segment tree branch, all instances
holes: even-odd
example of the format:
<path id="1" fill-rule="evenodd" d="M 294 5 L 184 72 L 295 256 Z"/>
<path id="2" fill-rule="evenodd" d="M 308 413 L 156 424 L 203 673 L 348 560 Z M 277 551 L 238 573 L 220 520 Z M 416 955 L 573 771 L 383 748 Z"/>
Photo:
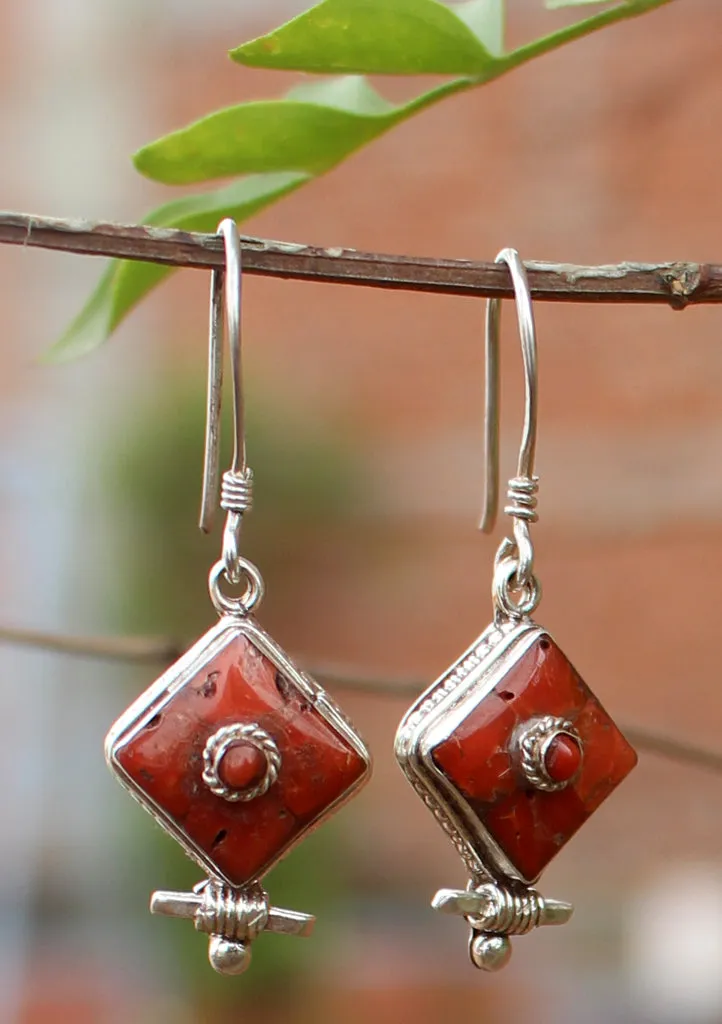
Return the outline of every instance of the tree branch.
<path id="1" fill-rule="evenodd" d="M 187 647 L 171 638 L 134 636 L 78 636 L 0 625 L 0 643 L 4 643 L 49 651 L 59 654 L 132 664 L 168 665 L 179 658 Z M 308 667 L 309 674 L 329 688 L 363 693 L 372 696 L 412 700 L 424 690 L 429 683 L 415 679 L 385 679 L 349 666 L 327 664 Z M 668 760 L 722 775 L 722 753 L 642 727 L 626 724 L 621 727 L 630 741 L 640 749 Z"/>
<path id="2" fill-rule="evenodd" d="M 322 248 L 250 237 L 243 237 L 243 268 L 248 273 L 315 281 L 430 292 L 492 297 L 512 297 L 512 292 L 507 267 L 487 262 L 387 255 L 340 248 Z M 684 262 L 651 264 L 629 263 L 591 267 L 527 261 L 532 297 L 541 301 L 665 303 L 679 309 L 691 304 L 722 302 L 722 266 Z M 0 211 L 0 243 L 43 248 L 76 253 L 154 262 L 178 267 L 211 268 L 223 265 L 223 243 L 216 235 L 139 225 L 124 225 L 47 218 Z"/>

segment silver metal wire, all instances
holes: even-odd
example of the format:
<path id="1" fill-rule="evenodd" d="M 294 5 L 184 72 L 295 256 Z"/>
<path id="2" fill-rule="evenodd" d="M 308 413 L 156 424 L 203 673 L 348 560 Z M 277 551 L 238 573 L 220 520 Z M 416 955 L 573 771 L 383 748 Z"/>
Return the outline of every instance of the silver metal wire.
<path id="1" fill-rule="evenodd" d="M 533 614 L 541 599 L 541 584 L 533 573 L 525 583 L 518 581 L 518 562 L 516 558 L 496 558 L 492 584 L 492 599 L 495 607 L 503 618 L 517 619 Z"/>
<path id="2" fill-rule="evenodd" d="M 494 261 L 507 263 L 513 283 L 525 378 L 525 411 L 516 480 L 533 480 L 537 430 L 537 402 L 538 380 L 535 326 L 530 291 L 525 268 L 516 249 L 504 248 Z M 500 419 L 499 352 L 501 299 L 494 298 L 487 301 L 485 347 L 486 372 L 485 381 L 485 488 L 480 529 L 488 533 L 494 529 L 499 501 L 499 423 Z"/>
<path id="3" fill-rule="evenodd" d="M 531 296 L 524 265 L 515 249 L 504 249 L 496 256 L 496 262 L 505 262 L 509 268 L 514 289 L 525 382 L 525 408 L 522 436 L 516 474 L 509 482 L 505 511 L 513 520 L 513 541 L 504 541 L 497 555 L 496 564 L 510 560 L 514 566 L 511 578 L 495 570 L 494 598 L 496 606 L 506 611 L 513 607 L 513 615 L 523 614 L 522 609 L 538 602 L 539 587 L 533 572 L 534 551 L 528 526 L 538 519 L 537 508 L 538 477 L 533 476 L 537 430 L 537 399 L 538 383 L 536 338 Z M 499 500 L 499 406 L 500 378 L 499 369 L 500 299 L 490 299 L 487 303 L 485 344 L 486 364 L 485 389 L 485 488 L 480 528 L 488 534 L 495 525 Z M 522 592 L 521 602 L 514 602 L 510 596 L 510 588 Z"/>
<path id="4" fill-rule="evenodd" d="M 524 520 L 530 523 L 538 521 L 537 504 L 538 478 L 515 477 L 509 480 L 507 494 L 508 504 L 504 507 L 504 512 L 511 517 Z"/>
<path id="5" fill-rule="evenodd" d="M 220 436 L 223 375 L 223 321 L 230 351 L 233 402 L 234 446 L 232 464 L 223 481 L 227 498 L 235 489 L 250 488 L 252 476 L 247 473 L 241 349 L 241 245 L 237 225 L 231 218 L 220 221 L 217 232 L 223 236 L 225 252 L 225 267 L 213 269 L 211 278 L 207 410 L 200 526 L 204 532 L 209 532 L 212 526 L 219 487 Z M 232 509 L 241 513 L 250 507 L 250 497 L 244 493 L 243 501 Z"/>
<path id="6" fill-rule="evenodd" d="M 248 511 L 252 508 L 253 500 L 253 472 L 248 466 L 241 471 L 230 470 L 224 473 L 221 482 L 220 507 L 227 511 L 235 511 L 241 513 Z"/>
<path id="7" fill-rule="evenodd" d="M 244 616 L 251 613 L 255 606 L 262 600 L 265 590 L 264 582 L 260 573 L 256 566 L 248 560 L 241 558 L 238 565 L 239 574 L 238 580 L 234 580 L 229 577 L 223 558 L 215 563 L 209 574 L 209 593 L 214 606 L 220 615 Z M 224 594 L 220 587 L 220 580 L 223 575 L 232 583 L 239 582 L 245 576 L 247 580 L 247 585 L 243 594 L 239 597 L 234 597 Z"/>
<path id="8" fill-rule="evenodd" d="M 194 921 L 196 930 L 221 936 L 234 941 L 252 942 L 266 927 L 269 915 L 268 896 L 259 884 L 252 884 L 237 890 L 214 880 L 209 880 L 199 887 L 200 904 L 195 911 Z"/>
<path id="9" fill-rule="evenodd" d="M 484 932 L 511 935 L 524 935 L 544 923 L 545 900 L 541 894 L 532 888 L 517 889 L 513 891 L 505 886 L 489 883 L 474 890 L 477 895 L 484 898 L 486 904 L 484 914 L 467 914 L 467 919 L 472 928 Z"/>
<path id="10" fill-rule="evenodd" d="M 245 432 L 241 348 L 241 247 L 237 224 L 227 217 L 219 223 L 218 232 L 224 238 L 225 268 L 213 270 L 211 282 L 207 400 L 207 408 L 200 527 L 206 533 L 212 528 L 219 487 L 219 469 L 223 365 L 223 349 L 224 323 L 230 351 L 233 402 L 234 446 L 231 468 L 223 474 L 220 489 L 220 505 L 227 513 L 222 542 L 222 563 L 227 579 L 236 586 L 244 577 L 261 580 L 257 568 L 250 572 L 241 552 L 241 538 L 243 515 L 252 507 L 253 474 L 246 462 Z M 245 614 L 247 602 L 257 603 L 263 591 L 262 580 L 259 588 L 252 584 L 251 589 L 239 602 L 224 597 L 218 588 L 213 568 L 211 575 L 211 596 L 217 608 L 230 601 L 240 614 Z"/>

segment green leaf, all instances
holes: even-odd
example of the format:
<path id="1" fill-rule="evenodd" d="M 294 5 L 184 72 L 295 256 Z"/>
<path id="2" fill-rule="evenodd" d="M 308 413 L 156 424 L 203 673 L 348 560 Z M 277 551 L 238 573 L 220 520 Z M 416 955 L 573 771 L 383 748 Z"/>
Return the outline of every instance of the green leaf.
<path id="1" fill-rule="evenodd" d="M 327 73 L 338 70 L 363 72 L 465 74 L 396 107 L 379 95 L 364 78 L 355 75 L 297 86 L 284 100 L 249 103 L 218 112 L 141 149 L 134 159 L 140 171 L 160 181 L 179 184 L 238 174 L 251 175 L 217 192 L 186 198 L 159 208 L 145 222 L 197 231 L 213 231 L 223 215 L 241 221 L 336 165 L 354 151 L 408 117 L 452 94 L 484 83 L 540 55 L 612 23 L 642 14 L 672 0 L 620 0 L 610 7 L 504 54 L 503 47 L 503 0 L 474 0 L 448 7 L 433 0 L 326 0 L 273 32 L 236 49 L 232 56 L 241 63 Z M 134 305 L 171 271 L 169 267 L 126 261 L 112 265 L 102 278 L 93 295 L 49 355 L 63 360 L 90 350 L 112 331 Z M 550 6 L 587 4 L 593 0 L 546 0 Z"/>
<path id="2" fill-rule="evenodd" d="M 364 76 L 354 75 L 346 75 L 331 79 L 312 79 L 295 86 L 288 93 L 286 99 L 312 104 L 325 105 L 359 115 L 378 116 L 386 115 L 394 110 L 394 105 L 381 96 L 372 86 Z"/>
<path id="3" fill-rule="evenodd" d="M 307 176 L 303 174 L 284 173 L 250 176 L 213 192 L 185 197 L 160 207 L 143 221 L 156 226 L 173 227 L 188 231 L 214 232 L 222 217 L 231 217 L 240 224 L 269 204 L 283 197 L 306 182 Z M 112 309 L 109 327 L 111 331 L 118 325 L 132 307 L 175 268 L 162 265 L 121 260 L 114 285 Z"/>
<path id="4" fill-rule="evenodd" d="M 269 68 L 301 70 L 318 73 L 402 74 L 485 75 L 502 49 L 500 28 L 503 18 L 504 0 L 477 0 L 451 8 L 433 0 L 324 0 L 319 4 L 270 33 L 233 49 L 230 55 L 238 63 Z"/>
<path id="5" fill-rule="evenodd" d="M 327 74 L 332 73 L 439 74 L 468 76 L 481 83 L 492 79 L 525 61 L 614 22 L 641 14 L 672 0 L 619 0 L 603 11 L 506 53 L 503 44 L 504 0 L 479 0 L 447 6 L 432 0 L 325 0 L 272 32 L 233 49 L 230 57 L 240 63 L 252 66 Z M 593 0 L 546 0 L 549 6 L 585 4 Z"/>
<path id="6" fill-rule="evenodd" d="M 110 310 L 112 303 L 113 286 L 119 264 L 113 261 L 106 268 L 86 304 L 70 323 L 58 341 L 43 355 L 42 360 L 49 362 L 58 362 L 72 359 L 91 351 L 110 334 Z"/>
<path id="7" fill-rule="evenodd" d="M 467 89 L 486 81 L 588 32 L 634 13 L 639 4 L 662 4 L 670 0 L 630 0 L 535 40 L 504 55 L 492 58 L 485 48 L 474 78 L 458 78 L 395 107 L 380 96 L 362 76 L 341 77 L 296 87 L 285 100 L 255 101 L 216 112 L 141 149 L 135 156 L 136 167 L 147 176 L 167 184 L 185 184 L 244 174 L 293 170 L 317 176 L 331 169 L 351 154 L 413 114 L 453 92 Z M 354 41 L 356 58 L 376 67 L 382 51 L 368 50 L 372 38 L 384 41 L 378 23 L 395 15 L 401 40 L 405 38 L 399 19 L 412 31 L 420 14 L 431 11 L 436 21 L 426 23 L 426 43 L 435 35 L 444 54 L 451 18 L 465 39 L 471 29 L 459 19 L 464 18 L 499 48 L 501 44 L 503 7 L 498 0 L 474 0 L 448 9 L 434 0 L 327 0 L 270 35 L 299 46 L 280 50 L 284 66 L 304 52 L 330 53 L 332 64 L 351 59 L 349 48 Z M 407 47 L 402 54 L 402 64 L 382 65 L 386 71 L 421 66 Z M 306 62 L 302 70 L 318 70 L 315 64 Z M 347 50 L 336 46 L 338 32 Z M 427 61 L 422 70 L 434 70 Z"/>
<path id="8" fill-rule="evenodd" d="M 72 322 L 59 340 L 46 354 L 45 359 L 54 362 L 65 361 L 87 353 L 103 342 L 145 295 L 177 268 L 148 262 L 121 260 L 110 264 L 84 308 Z M 160 207 L 146 217 L 142 223 L 193 231 L 213 233 L 221 217 L 230 216 L 240 223 L 268 205 L 288 194 L 306 182 L 308 175 L 293 173 L 249 176 L 225 188 L 203 194 L 185 197 Z"/>
<path id="9" fill-rule="evenodd" d="M 506 6 L 504 0 L 469 0 L 469 2 L 457 4 L 453 9 L 456 16 L 462 20 L 482 42 L 492 56 L 502 56 L 505 49 L 505 20 Z"/>
<path id="10" fill-rule="evenodd" d="M 449 83 L 420 97 L 408 104 L 394 106 L 382 98 L 365 79 L 353 76 L 306 84 L 298 87 L 286 99 L 244 104 L 214 113 L 141 149 L 134 157 L 135 166 L 148 177 L 169 184 L 185 184 L 235 175 L 293 170 L 317 177 L 418 109 L 419 103 L 427 104 L 452 90 L 469 86 L 466 82 Z"/>

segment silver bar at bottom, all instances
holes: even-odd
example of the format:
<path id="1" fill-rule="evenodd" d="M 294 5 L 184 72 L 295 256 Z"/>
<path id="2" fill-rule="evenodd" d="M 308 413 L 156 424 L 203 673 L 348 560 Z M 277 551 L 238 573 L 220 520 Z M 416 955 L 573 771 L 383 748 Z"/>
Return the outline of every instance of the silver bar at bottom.
<path id="1" fill-rule="evenodd" d="M 204 900 L 202 894 L 167 891 L 156 891 L 151 895 L 150 906 L 150 914 L 193 920 L 198 910 L 202 907 Z M 304 937 L 311 936 L 316 920 L 315 916 L 286 909 L 271 907 L 268 912 L 268 920 L 264 930 L 274 933 Z"/>
<path id="2" fill-rule="evenodd" d="M 312 934 L 316 921 L 315 916 L 290 910 L 271 907 L 269 911 L 268 920 L 266 930 L 279 934 L 293 935 L 301 937 L 308 937 Z"/>
<path id="3" fill-rule="evenodd" d="M 166 891 L 157 891 L 152 894 L 150 902 L 150 913 L 153 914 L 192 920 L 202 903 L 202 898 L 195 894 Z"/>

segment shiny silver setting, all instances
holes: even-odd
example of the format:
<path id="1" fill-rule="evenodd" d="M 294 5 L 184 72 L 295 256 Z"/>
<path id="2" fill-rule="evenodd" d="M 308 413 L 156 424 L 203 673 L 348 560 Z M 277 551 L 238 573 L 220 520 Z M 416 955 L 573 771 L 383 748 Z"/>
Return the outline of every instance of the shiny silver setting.
<path id="1" fill-rule="evenodd" d="M 242 973 L 250 966 L 252 942 L 264 931 L 307 938 L 312 932 L 316 920 L 312 915 L 270 907 L 268 895 L 259 883 L 255 883 L 240 889 L 235 889 L 214 881 L 207 880 L 198 884 L 192 893 L 158 891 L 153 893 L 150 903 L 150 913 L 182 919 L 192 920 L 196 929 L 210 936 L 208 956 L 212 967 L 220 974 L 237 975 Z"/>
<path id="2" fill-rule="evenodd" d="M 204 769 L 201 777 L 213 794 L 231 802 L 248 802 L 267 792 L 276 780 L 281 764 L 281 755 L 277 745 L 271 736 L 256 723 L 237 723 L 220 728 L 207 742 L 203 752 Z M 239 789 L 235 789 L 224 783 L 220 775 L 221 762 L 228 751 L 237 744 L 246 744 L 252 746 L 262 753 L 266 763 L 264 774 L 258 783 Z"/>
<path id="3" fill-rule="evenodd" d="M 258 568 L 250 561 L 241 557 L 235 563 L 235 575 L 231 578 L 223 558 L 215 563 L 209 574 L 209 592 L 213 605 L 219 615 L 242 616 L 250 615 L 263 598 L 265 591 L 265 584 Z M 238 584 L 245 577 L 247 582 L 244 593 L 239 596 L 226 595 L 221 588 L 220 583 L 222 578 L 228 582 Z"/>
<path id="4" fill-rule="evenodd" d="M 487 883 L 465 890 L 442 889 L 437 892 L 431 906 L 442 913 L 463 915 L 475 930 L 489 933 L 511 935 L 522 935 L 539 926 L 564 924 L 569 920 L 573 911 L 572 905 L 564 902 L 546 899 L 533 888 L 513 890 L 491 883 Z"/>
<path id="5" fill-rule="evenodd" d="M 432 900 L 432 907 L 442 913 L 463 916 L 471 928 L 469 943 L 470 958 L 475 966 L 486 971 L 496 971 L 505 966 L 511 955 L 510 935 L 525 935 L 536 927 L 565 924 L 574 912 L 571 904 L 545 898 L 536 889 L 520 887 L 512 888 L 492 881 L 476 885 L 471 882 L 466 890 L 440 889 Z"/>
<path id="6" fill-rule="evenodd" d="M 206 430 L 200 528 L 209 532 L 218 498 L 224 323 L 230 350 L 233 401 L 234 445 L 232 465 L 222 478 L 219 504 L 226 513 L 221 557 L 209 574 L 209 595 L 221 619 L 124 712 L 109 731 L 105 746 L 107 762 L 130 793 L 210 876 L 193 894 L 156 892 L 151 902 L 151 912 L 193 918 L 197 929 L 210 933 L 209 959 L 215 970 L 227 974 L 241 974 L 250 962 L 250 944 L 262 929 L 300 935 L 309 935 L 314 919 L 307 915 L 271 908 L 259 878 L 238 889 L 183 829 L 124 770 L 118 758 L 118 751 L 217 655 L 238 637 L 243 636 L 274 665 L 280 675 L 356 752 L 367 769 L 354 785 L 324 810 L 327 816 L 347 801 L 368 779 L 371 755 L 352 725 L 320 686 L 296 668 L 288 656 L 250 616 L 264 595 L 264 583 L 258 568 L 241 555 L 241 531 L 243 516 L 252 506 L 253 475 L 246 460 L 241 348 L 241 247 L 237 224 L 226 218 L 217 227 L 224 240 L 225 266 L 212 272 L 211 289 Z M 215 795 L 232 802 L 251 800 L 266 792 L 276 781 L 282 759 L 274 739 L 257 724 L 222 727 L 211 738 L 204 749 L 202 779 Z M 225 785 L 218 770 L 228 748 L 239 740 L 257 746 L 266 758 L 266 772 L 257 785 L 239 791 Z M 235 587 L 246 581 L 245 591 L 239 596 L 228 596 L 221 588 L 221 578 Z"/>
<path id="7" fill-rule="evenodd" d="M 515 738 L 515 745 L 517 749 L 519 767 L 527 782 L 535 788 L 548 792 L 561 791 L 573 782 L 579 772 L 565 781 L 555 781 L 548 773 L 546 761 L 547 754 L 553 742 L 560 736 L 567 736 L 575 742 L 583 759 L 583 746 L 580 736 L 572 723 L 568 720 L 549 715 L 531 720 L 522 727 Z"/>
<path id="8" fill-rule="evenodd" d="M 153 684 L 133 702 L 114 724 L 108 734 L 105 745 L 106 758 L 111 769 L 130 793 L 209 875 L 231 887 L 231 882 L 191 839 L 125 772 L 117 757 L 120 748 L 146 726 L 147 722 L 162 710 L 175 694 L 201 671 L 203 667 L 239 636 L 244 636 L 273 664 L 290 687 L 295 689 L 303 700 L 308 703 L 347 741 L 370 769 L 370 755 L 357 732 L 320 685 L 298 669 L 287 655 L 253 618 L 247 616 L 225 616 L 205 634 Z M 355 786 L 328 809 L 328 813 L 343 805 L 368 777 L 368 769 Z"/>
<path id="9" fill-rule="evenodd" d="M 467 891 L 441 889 L 431 904 L 440 911 L 465 916 L 471 928 L 469 948 L 472 964 L 491 972 L 503 968 L 511 955 L 510 935 L 525 933 L 540 925 L 562 923 L 571 916 L 572 905 L 545 900 L 507 857 L 476 812 L 435 763 L 433 751 L 447 740 L 505 677 L 536 640 L 547 633 L 530 619 L 541 598 L 541 587 L 534 571 L 534 552 L 529 526 L 537 520 L 538 479 L 534 474 L 537 427 L 538 381 L 535 327 L 531 298 L 525 268 L 516 250 L 504 248 L 495 259 L 508 265 L 514 289 L 525 382 L 525 414 L 516 474 L 509 482 L 505 513 L 512 518 L 513 535 L 502 540 L 495 557 L 492 590 L 494 621 L 450 669 L 411 706 L 398 728 L 395 749 L 401 769 L 459 851 L 471 877 Z M 500 299 L 487 301 L 486 334 L 485 425 L 485 489 L 480 528 L 488 534 L 494 528 L 499 500 L 499 367 Z M 559 788 L 547 774 L 544 756 L 554 737 L 562 730 L 577 739 L 570 722 L 561 722 L 562 729 L 547 731 L 551 720 L 543 719 L 544 728 L 535 721 L 524 727 L 510 753 L 517 751 L 520 770 L 529 782 L 543 789 Z"/>
<path id="10" fill-rule="evenodd" d="M 540 637 L 549 634 L 529 619 L 518 622 L 512 621 L 493 623 L 467 650 L 410 708 L 400 723 L 395 742 L 395 752 L 402 770 L 457 847 L 471 873 L 496 877 L 500 875 L 532 884 L 536 879 L 525 878 L 503 852 L 478 816 L 433 760 L 433 750 L 451 736 L 476 707 L 497 685 Z"/>

